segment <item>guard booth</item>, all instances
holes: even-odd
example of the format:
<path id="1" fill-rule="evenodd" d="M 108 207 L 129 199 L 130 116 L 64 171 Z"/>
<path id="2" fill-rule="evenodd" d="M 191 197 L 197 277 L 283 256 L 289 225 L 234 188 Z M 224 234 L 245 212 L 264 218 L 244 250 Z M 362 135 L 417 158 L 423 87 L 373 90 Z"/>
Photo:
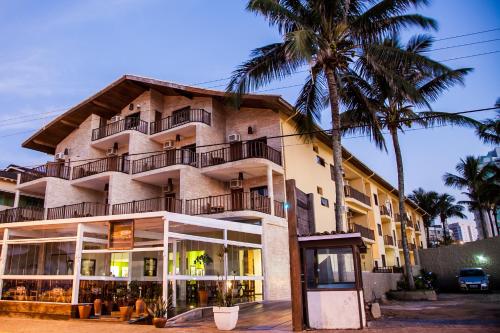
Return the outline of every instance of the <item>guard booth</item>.
<path id="1" fill-rule="evenodd" d="M 360 253 L 366 250 L 360 233 L 316 233 L 314 229 L 314 217 L 311 196 L 296 188 L 294 180 L 287 180 L 286 185 L 288 204 L 288 214 L 290 258 L 290 268 L 292 299 L 292 323 L 294 331 L 301 331 L 308 328 L 317 329 L 361 329 L 366 326 Z"/>

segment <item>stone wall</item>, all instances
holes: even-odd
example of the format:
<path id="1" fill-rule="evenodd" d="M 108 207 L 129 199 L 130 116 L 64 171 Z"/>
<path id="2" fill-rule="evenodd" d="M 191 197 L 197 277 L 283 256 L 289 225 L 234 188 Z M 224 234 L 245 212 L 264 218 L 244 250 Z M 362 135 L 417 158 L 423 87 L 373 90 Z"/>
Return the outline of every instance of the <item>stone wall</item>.
<path id="1" fill-rule="evenodd" d="M 438 277 L 438 289 L 445 291 L 451 291 L 459 289 L 456 276 L 461 268 L 474 267 L 481 267 L 489 274 L 493 289 L 500 289 L 500 237 L 497 237 L 468 243 L 461 245 L 453 245 L 436 248 L 425 249 L 420 251 L 420 258 L 422 267 L 426 270 L 436 273 Z"/>
<path id="2" fill-rule="evenodd" d="M 380 299 L 384 294 L 390 290 L 395 290 L 397 286 L 397 282 L 402 279 L 402 274 L 398 273 L 382 273 L 362 272 L 363 283 L 364 297 L 365 301 L 370 302 L 376 299 Z"/>

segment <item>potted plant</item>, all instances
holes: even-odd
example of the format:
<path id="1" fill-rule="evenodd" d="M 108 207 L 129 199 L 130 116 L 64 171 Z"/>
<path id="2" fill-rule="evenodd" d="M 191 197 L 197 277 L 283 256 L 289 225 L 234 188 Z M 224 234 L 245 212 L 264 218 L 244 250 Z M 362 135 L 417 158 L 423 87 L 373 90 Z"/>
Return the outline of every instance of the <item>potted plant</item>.
<path id="1" fill-rule="evenodd" d="M 88 305 L 80 305 L 78 306 L 79 314 L 79 318 L 82 319 L 88 319 L 90 316 L 91 311 L 92 307 L 93 306 L 86 304 Z"/>
<path id="2" fill-rule="evenodd" d="M 121 321 L 125 321 L 129 320 L 132 314 L 133 310 L 133 302 L 131 302 L 130 298 L 130 294 L 129 294 L 127 289 L 117 289 L 117 294 L 119 306 L 120 316 Z"/>
<path id="3" fill-rule="evenodd" d="M 168 306 L 167 302 L 165 302 L 161 296 L 154 301 L 152 303 L 148 304 L 147 309 L 148 313 L 153 317 L 153 325 L 157 328 L 164 328 L 168 319 L 164 316 L 166 315 L 168 310 Z"/>
<path id="4" fill-rule="evenodd" d="M 198 293 L 198 297 L 200 306 L 207 306 L 208 304 L 208 293 L 205 287 L 205 283 L 201 280 L 199 283 Z M 194 264 L 202 264 L 205 266 L 207 266 L 213 263 L 213 259 L 207 254 L 204 254 L 200 255 L 194 260 Z"/>
<path id="5" fill-rule="evenodd" d="M 234 305 L 233 295 L 232 282 L 227 280 L 227 274 L 225 274 L 223 279 L 219 280 L 217 283 L 217 294 L 216 303 L 217 305 L 213 307 L 214 319 L 216 325 L 219 330 L 225 330 L 223 331 L 233 330 L 236 326 L 238 319 L 239 310 L 239 306 Z M 227 253 L 227 249 L 228 248 L 224 247 L 224 253 Z"/>
<path id="6" fill-rule="evenodd" d="M 142 287 L 140 286 L 138 281 L 131 281 L 129 285 L 130 292 L 132 299 L 136 299 L 135 304 L 136 315 L 139 316 L 146 312 L 146 306 L 145 302 L 142 297 Z"/>

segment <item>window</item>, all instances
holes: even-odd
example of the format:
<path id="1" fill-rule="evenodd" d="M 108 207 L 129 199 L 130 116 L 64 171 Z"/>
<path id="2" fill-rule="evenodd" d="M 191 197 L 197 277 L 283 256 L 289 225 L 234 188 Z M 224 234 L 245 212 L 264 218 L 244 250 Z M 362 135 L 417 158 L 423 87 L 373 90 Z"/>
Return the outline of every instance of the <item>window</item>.
<path id="1" fill-rule="evenodd" d="M 6 192 L 0 191 L 0 206 L 6 206 L 13 207 L 14 203 L 15 194 L 13 193 Z"/>
<path id="2" fill-rule="evenodd" d="M 382 236 L 383 235 L 382 231 L 382 227 L 379 223 L 378 225 L 377 223 L 378 231 L 379 236 Z"/>
<path id="3" fill-rule="evenodd" d="M 325 166 L 325 160 L 321 157 L 317 155 L 316 158 L 316 163 L 322 166 Z"/>
<path id="4" fill-rule="evenodd" d="M 335 181 L 334 180 L 334 167 L 331 163 L 330 166 L 331 180 Z"/>
<path id="5" fill-rule="evenodd" d="M 319 151 L 318 146 L 314 145 L 313 146 L 313 150 L 315 153 L 319 153 Z"/>
<path id="6" fill-rule="evenodd" d="M 306 269 L 307 289 L 338 289 L 355 288 L 355 279 L 354 260 L 351 248 L 344 247 L 342 248 L 315 248 L 306 250 Z M 343 271 L 339 272 L 339 268 L 338 261 L 342 255 L 344 263 Z"/>
<path id="7" fill-rule="evenodd" d="M 323 191 L 322 187 L 317 186 L 317 192 L 319 195 L 323 195 Z"/>
<path id="8" fill-rule="evenodd" d="M 378 195 L 374 193 L 373 196 L 374 198 L 374 202 L 377 207 L 378 205 Z"/>
<path id="9" fill-rule="evenodd" d="M 386 264 L 386 258 L 384 254 L 381 255 L 382 263 L 382 267 L 387 267 Z"/>
<path id="10" fill-rule="evenodd" d="M 327 198 L 321 197 L 321 205 L 327 207 L 329 207 L 329 200 Z"/>

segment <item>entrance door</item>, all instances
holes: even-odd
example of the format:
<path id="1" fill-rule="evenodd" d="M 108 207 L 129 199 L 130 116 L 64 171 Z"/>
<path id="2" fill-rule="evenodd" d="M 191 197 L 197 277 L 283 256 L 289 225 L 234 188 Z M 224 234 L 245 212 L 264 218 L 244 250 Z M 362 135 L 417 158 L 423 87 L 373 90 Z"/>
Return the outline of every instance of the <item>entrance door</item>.
<path id="1" fill-rule="evenodd" d="M 267 158 L 267 139 L 266 137 L 263 137 L 253 140 L 247 142 L 246 147 L 247 153 L 247 157 L 262 158 Z"/>
<path id="2" fill-rule="evenodd" d="M 125 117 L 125 128 L 126 130 L 131 129 L 133 129 L 139 126 L 140 120 L 140 112 L 139 112 L 132 114 Z"/>
<path id="3" fill-rule="evenodd" d="M 241 188 L 239 189 L 231 189 L 231 205 L 232 211 L 236 211 L 243 210 L 244 206 L 243 195 L 243 189 Z"/>
<path id="4" fill-rule="evenodd" d="M 190 111 L 190 107 L 186 107 L 172 112 L 172 126 L 176 126 L 184 123 L 189 121 Z"/>
<path id="5" fill-rule="evenodd" d="M 382 267 L 387 267 L 386 264 L 386 258 L 384 254 L 381 255 L 382 261 Z"/>
<path id="6" fill-rule="evenodd" d="M 256 211 L 267 212 L 269 208 L 268 205 L 268 190 L 267 186 L 261 186 L 259 187 L 255 187 L 250 189 L 250 207 L 251 209 Z"/>
<path id="7" fill-rule="evenodd" d="M 238 142 L 232 142 L 230 143 L 229 156 L 229 161 L 234 161 L 241 160 L 243 157 L 243 146 L 241 141 L 236 141 Z"/>

